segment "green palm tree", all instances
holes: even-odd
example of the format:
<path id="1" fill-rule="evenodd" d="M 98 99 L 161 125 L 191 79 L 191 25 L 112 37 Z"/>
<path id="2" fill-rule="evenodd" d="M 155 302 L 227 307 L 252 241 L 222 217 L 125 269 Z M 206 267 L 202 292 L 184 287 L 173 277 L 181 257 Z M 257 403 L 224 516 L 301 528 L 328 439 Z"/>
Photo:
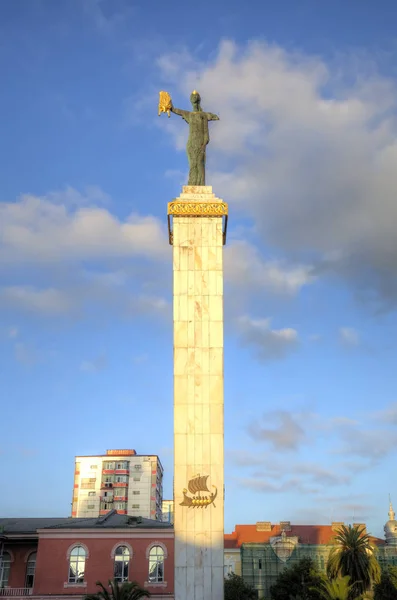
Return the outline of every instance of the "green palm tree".
<path id="1" fill-rule="evenodd" d="M 322 586 L 319 590 L 322 597 L 326 600 L 351 600 L 353 586 L 350 583 L 350 579 L 348 575 L 342 577 L 338 577 L 334 579 L 330 580 L 324 578 Z"/>
<path id="2" fill-rule="evenodd" d="M 99 581 L 95 584 L 101 589 L 95 594 L 89 594 L 84 597 L 84 600 L 139 600 L 145 597 L 150 597 L 150 593 L 135 582 L 124 582 L 119 584 L 116 580 L 109 580 L 109 590 Z"/>
<path id="3" fill-rule="evenodd" d="M 371 543 L 369 535 L 365 531 L 364 527 L 342 525 L 338 531 L 334 538 L 334 544 L 329 555 L 327 566 L 327 573 L 330 578 L 333 579 L 339 576 L 343 577 L 347 576 L 350 578 L 351 590 L 350 596 L 357 596 L 362 594 L 370 588 L 372 583 L 379 582 L 381 570 L 375 554 L 376 550 Z"/>

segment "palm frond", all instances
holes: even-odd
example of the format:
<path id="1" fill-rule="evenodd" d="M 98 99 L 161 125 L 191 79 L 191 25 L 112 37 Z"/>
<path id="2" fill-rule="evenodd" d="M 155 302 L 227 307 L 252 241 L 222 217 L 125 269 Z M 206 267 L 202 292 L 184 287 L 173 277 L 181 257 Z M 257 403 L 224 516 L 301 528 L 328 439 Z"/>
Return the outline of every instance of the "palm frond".
<path id="1" fill-rule="evenodd" d="M 124 582 L 120 584 L 115 580 L 108 580 L 108 589 L 99 581 L 95 584 L 101 589 L 95 594 L 85 595 L 84 600 L 139 600 L 142 598 L 147 598 L 151 596 L 149 591 L 139 586 L 138 582 Z"/>

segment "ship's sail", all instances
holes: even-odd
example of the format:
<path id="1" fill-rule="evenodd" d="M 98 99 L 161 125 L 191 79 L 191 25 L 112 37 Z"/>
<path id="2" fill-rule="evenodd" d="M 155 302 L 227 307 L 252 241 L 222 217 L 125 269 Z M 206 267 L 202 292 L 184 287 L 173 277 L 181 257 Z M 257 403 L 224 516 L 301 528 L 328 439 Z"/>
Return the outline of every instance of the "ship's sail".
<path id="1" fill-rule="evenodd" d="M 198 476 L 189 481 L 188 486 L 189 491 L 193 494 L 195 494 L 201 492 L 210 492 L 210 491 L 207 486 L 207 480 L 209 476 Z"/>
<path id="2" fill-rule="evenodd" d="M 184 495 L 183 501 L 179 504 L 182 506 L 192 506 L 193 503 L 191 498 L 190 497 L 186 495 L 186 489 L 184 489 L 183 492 L 183 497 Z"/>

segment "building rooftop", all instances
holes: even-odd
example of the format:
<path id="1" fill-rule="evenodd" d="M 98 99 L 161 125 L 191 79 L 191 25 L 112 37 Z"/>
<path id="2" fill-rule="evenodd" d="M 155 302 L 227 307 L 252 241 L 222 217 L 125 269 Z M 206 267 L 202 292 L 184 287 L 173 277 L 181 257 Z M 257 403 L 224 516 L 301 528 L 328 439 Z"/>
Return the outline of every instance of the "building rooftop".
<path id="1" fill-rule="evenodd" d="M 117 528 L 128 529 L 126 528 L 143 529 L 173 529 L 172 525 L 166 522 L 139 517 L 118 514 L 114 509 L 102 517 L 87 518 L 0 518 L 0 535 L 12 535 L 35 534 L 38 530 L 49 529 L 96 529 Z"/>
<path id="2" fill-rule="evenodd" d="M 290 524 L 286 527 L 282 524 L 269 524 L 266 530 L 262 530 L 255 525 L 236 525 L 235 530 L 230 534 L 225 534 L 224 539 L 224 548 L 239 548 L 242 544 L 249 543 L 270 543 L 270 538 L 280 536 L 284 530 L 287 537 L 298 537 L 301 544 L 329 544 L 337 531 L 335 525 L 296 525 Z M 372 543 L 379 545 L 384 544 L 384 540 L 371 536 Z"/>

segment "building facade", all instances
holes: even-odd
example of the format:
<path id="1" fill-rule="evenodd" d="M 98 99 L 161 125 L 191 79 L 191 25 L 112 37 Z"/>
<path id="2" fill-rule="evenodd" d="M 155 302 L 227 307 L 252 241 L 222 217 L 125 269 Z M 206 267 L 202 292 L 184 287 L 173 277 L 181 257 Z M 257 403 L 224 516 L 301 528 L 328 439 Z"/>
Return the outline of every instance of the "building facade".
<path id="1" fill-rule="evenodd" d="M 237 574 L 241 574 L 247 584 L 251 585 L 257 591 L 259 600 L 270 598 L 270 589 L 284 569 L 292 566 L 304 558 L 311 558 L 320 572 L 325 572 L 332 541 L 337 530 L 344 523 L 338 522 L 327 525 L 294 525 L 286 521 L 278 524 L 272 524 L 268 522 L 259 522 L 254 525 L 236 525 L 234 533 L 225 535 L 225 574 L 232 571 Z M 379 547 L 379 561 L 385 555 L 383 562 L 386 564 L 386 555 L 389 564 L 393 564 L 391 560 L 391 553 L 384 550 L 384 541 L 378 538 L 372 538 L 372 542 Z M 392 553 L 397 557 L 397 545 Z M 365 528 L 365 524 L 356 524 Z M 232 551 L 239 551 L 240 556 Z"/>
<path id="2" fill-rule="evenodd" d="M 107 450 L 106 455 L 90 456 L 76 456 L 72 504 L 72 517 L 79 518 L 92 518 L 104 515 L 111 510 L 115 510 L 120 514 L 143 517 L 158 520 L 162 519 L 163 469 L 159 457 L 155 455 L 139 455 L 133 450 Z"/>
<path id="3" fill-rule="evenodd" d="M 74 598 L 78 600 L 88 593 L 97 592 L 96 582 L 101 581 L 106 585 L 109 579 L 115 578 L 117 582 L 136 581 L 150 592 L 152 597 L 162 600 L 166 598 L 173 599 L 174 589 L 174 533 L 171 525 L 154 520 L 117 514 L 115 509 L 102 517 L 89 519 L 70 518 L 66 519 L 0 519 L 0 596 L 18 598 L 30 597 L 44 600 L 50 597 Z"/>

